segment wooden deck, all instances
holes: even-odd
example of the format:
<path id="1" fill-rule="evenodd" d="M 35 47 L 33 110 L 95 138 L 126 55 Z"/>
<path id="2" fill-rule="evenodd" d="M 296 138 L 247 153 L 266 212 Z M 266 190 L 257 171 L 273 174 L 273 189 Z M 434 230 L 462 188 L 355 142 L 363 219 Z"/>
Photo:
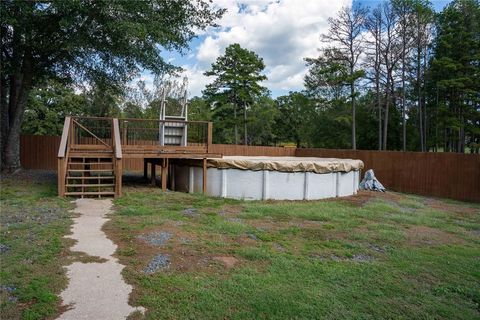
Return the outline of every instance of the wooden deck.
<path id="1" fill-rule="evenodd" d="M 103 118 L 93 117 L 66 117 L 58 153 L 58 196 L 93 196 L 97 197 L 108 196 L 120 197 L 122 193 L 122 177 L 123 171 L 122 160 L 126 158 L 137 158 L 144 159 L 144 174 L 146 178 L 150 170 L 151 181 L 156 181 L 156 166 L 161 167 L 161 185 L 163 190 L 167 189 L 169 169 L 170 164 L 178 159 L 195 159 L 202 162 L 203 172 L 203 190 L 206 191 L 206 159 L 223 156 L 212 152 L 212 123 L 199 121 L 133 119 Z"/>

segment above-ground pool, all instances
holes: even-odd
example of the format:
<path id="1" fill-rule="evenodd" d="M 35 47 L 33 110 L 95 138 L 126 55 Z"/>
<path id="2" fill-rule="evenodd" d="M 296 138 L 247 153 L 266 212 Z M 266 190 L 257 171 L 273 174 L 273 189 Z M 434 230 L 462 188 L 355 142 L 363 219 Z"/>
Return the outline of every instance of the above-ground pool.
<path id="1" fill-rule="evenodd" d="M 207 160 L 207 183 L 206 194 L 213 196 L 238 199 L 255 200 L 275 199 L 280 200 L 310 200 L 346 196 L 352 195 L 357 193 L 359 183 L 360 171 L 363 167 L 362 160 L 325 158 L 289 157 L 264 157 L 226 156 L 226 157 Z M 192 161 L 173 165 L 174 178 L 172 182 L 173 190 L 188 192 L 202 192 L 203 174 L 203 169 Z"/>

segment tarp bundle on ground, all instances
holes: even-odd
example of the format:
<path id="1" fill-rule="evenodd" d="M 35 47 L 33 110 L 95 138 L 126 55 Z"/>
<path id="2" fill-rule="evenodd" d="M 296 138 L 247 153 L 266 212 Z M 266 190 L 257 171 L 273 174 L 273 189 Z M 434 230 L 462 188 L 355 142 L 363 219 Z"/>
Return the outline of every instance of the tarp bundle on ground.
<path id="1" fill-rule="evenodd" d="M 384 187 L 376 178 L 372 169 L 365 171 L 365 175 L 359 186 L 360 190 L 369 190 L 376 191 L 385 192 L 385 188 Z"/>
<path id="2" fill-rule="evenodd" d="M 287 172 L 312 172 L 319 173 L 342 172 L 348 172 L 362 169 L 364 166 L 362 160 L 329 158 L 301 157 L 282 157 L 250 156 L 226 156 L 222 158 L 209 158 L 207 164 L 209 167 L 222 168 L 230 168 L 256 171 L 261 170 L 265 170 Z"/>

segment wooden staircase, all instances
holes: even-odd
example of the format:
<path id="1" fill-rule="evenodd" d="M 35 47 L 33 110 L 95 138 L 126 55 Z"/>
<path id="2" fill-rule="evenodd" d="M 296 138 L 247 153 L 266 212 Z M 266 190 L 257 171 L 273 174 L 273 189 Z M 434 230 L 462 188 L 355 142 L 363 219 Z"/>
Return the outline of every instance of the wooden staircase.
<path id="1" fill-rule="evenodd" d="M 105 196 L 115 196 L 115 176 L 114 159 L 113 154 L 93 154 L 89 155 L 81 154 L 70 154 L 67 164 L 65 191 L 65 196 L 78 196 L 82 197 L 89 196 L 96 196 L 100 197 Z"/>
<path id="2" fill-rule="evenodd" d="M 58 190 L 59 196 L 88 197 L 101 197 L 112 196 L 116 197 L 121 195 L 122 173 L 122 154 L 119 130 L 118 119 L 88 118 L 90 128 L 75 119 L 66 116 L 58 157 Z M 102 125 L 95 124 L 95 120 L 102 121 Z"/>

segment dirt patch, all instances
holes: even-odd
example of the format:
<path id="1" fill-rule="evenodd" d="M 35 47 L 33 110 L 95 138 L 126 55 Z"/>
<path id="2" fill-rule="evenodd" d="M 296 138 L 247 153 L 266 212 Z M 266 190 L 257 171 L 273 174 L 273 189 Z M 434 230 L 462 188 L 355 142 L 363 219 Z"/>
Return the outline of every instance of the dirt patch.
<path id="1" fill-rule="evenodd" d="M 232 256 L 215 256 L 217 257 L 213 257 L 213 260 L 221 262 L 227 269 L 230 269 L 234 267 L 239 261 L 238 259 Z"/>
<path id="2" fill-rule="evenodd" d="M 405 230 L 406 240 L 409 244 L 418 246 L 429 245 L 455 244 L 463 244 L 466 242 L 464 240 L 454 235 L 438 229 L 432 228 L 425 226 L 413 226 Z"/>
<path id="3" fill-rule="evenodd" d="M 431 208 L 437 210 L 444 211 L 458 215 L 464 217 L 469 217 L 480 214 L 480 209 L 472 206 L 463 205 L 445 202 L 438 199 L 430 198 L 426 198 L 425 203 Z"/>
<path id="4" fill-rule="evenodd" d="M 379 192 L 371 191 L 359 190 L 356 195 L 349 196 L 336 198 L 326 199 L 326 201 L 342 202 L 350 204 L 357 207 L 362 207 L 371 201 L 377 199 L 381 199 L 398 206 L 399 201 L 405 200 L 406 196 L 399 193 L 389 191 L 385 192 Z"/>
<path id="5" fill-rule="evenodd" d="M 336 198 L 325 199 L 325 201 L 342 202 L 350 204 L 357 207 L 361 207 L 373 199 L 378 198 L 376 197 L 380 194 L 379 192 L 367 191 L 359 190 L 357 194 L 349 196 Z"/>
<path id="6" fill-rule="evenodd" d="M 229 217 L 234 216 L 242 212 L 243 210 L 243 206 L 239 205 L 224 205 L 218 214 L 221 216 Z"/>

